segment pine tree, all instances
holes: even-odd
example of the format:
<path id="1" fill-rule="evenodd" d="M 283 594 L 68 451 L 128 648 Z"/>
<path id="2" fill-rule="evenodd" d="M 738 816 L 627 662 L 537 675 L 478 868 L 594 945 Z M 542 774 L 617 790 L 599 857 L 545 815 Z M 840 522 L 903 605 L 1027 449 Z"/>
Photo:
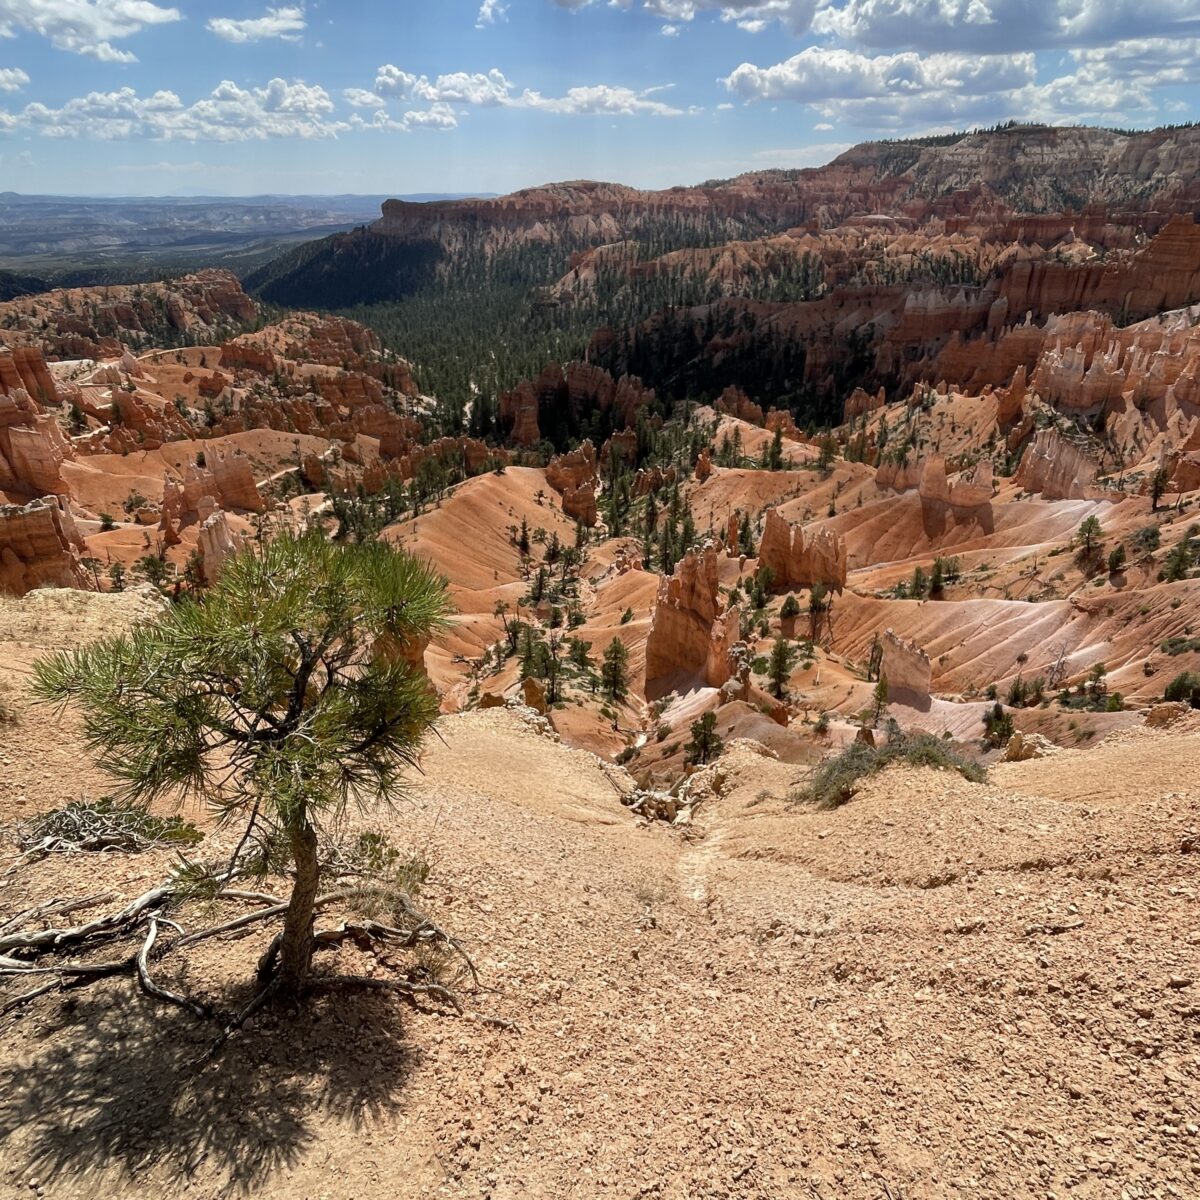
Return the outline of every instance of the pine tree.
<path id="1" fill-rule="evenodd" d="M 426 679 L 408 665 L 403 648 L 426 638 L 444 622 L 447 604 L 443 581 L 425 565 L 381 542 L 342 546 L 313 531 L 298 536 L 286 533 L 230 557 L 201 602 L 186 597 L 153 622 L 74 651 L 60 651 L 35 664 L 35 692 L 45 703 L 77 703 L 99 764 L 121 782 L 127 801 L 144 804 L 188 794 L 218 797 L 224 818 L 245 821 L 260 845 L 278 847 L 289 863 L 292 888 L 281 933 L 260 963 L 260 978 L 290 996 L 304 991 L 312 959 L 314 906 L 323 874 L 319 830 L 335 830 L 349 806 L 389 801 L 402 788 L 401 770 L 411 764 L 439 705 Z"/>
<path id="2" fill-rule="evenodd" d="M 619 638 L 614 638 L 604 652 L 601 673 L 601 681 L 604 693 L 610 700 L 619 701 L 623 699 L 628 689 L 628 675 L 627 668 L 629 656 L 628 649 Z"/>
<path id="3" fill-rule="evenodd" d="M 795 656 L 795 648 L 784 636 L 779 636 L 774 641 L 769 659 L 768 674 L 772 687 L 772 693 L 776 699 L 782 699 L 786 692 L 787 683 Z"/>

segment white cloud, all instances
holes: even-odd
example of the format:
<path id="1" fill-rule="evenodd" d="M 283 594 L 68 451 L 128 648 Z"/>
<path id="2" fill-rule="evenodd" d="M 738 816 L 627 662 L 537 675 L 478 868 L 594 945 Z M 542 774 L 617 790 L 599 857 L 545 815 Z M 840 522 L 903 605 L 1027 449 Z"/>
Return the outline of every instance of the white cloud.
<path id="1" fill-rule="evenodd" d="M 722 82 L 745 99 L 758 100 L 788 99 L 806 103 L 888 97 L 899 100 L 928 93 L 975 94 L 1011 90 L 1033 83 L 1037 71 L 1033 54 L 976 56 L 943 54 L 923 56 L 910 52 L 872 58 L 848 50 L 810 47 L 785 61 L 765 68 L 744 62 Z"/>
<path id="2" fill-rule="evenodd" d="M 783 62 L 765 68 L 744 62 L 722 82 L 746 101 L 791 101 L 811 106 L 827 123 L 837 121 L 886 132 L 983 124 L 1011 118 L 1058 123 L 1092 120 L 1129 122 L 1131 115 L 1154 112 L 1152 88 L 1181 81 L 1196 51 L 1185 44 L 1168 46 L 1150 42 L 1122 42 L 1098 51 L 1071 51 L 1076 70 L 1039 84 L 1035 56 L 1031 53 L 988 55 L 903 53 L 869 56 L 843 49 L 809 48 Z"/>
<path id="3" fill-rule="evenodd" d="M 668 37 L 677 37 L 680 31 L 679 26 L 670 24 L 664 24 L 660 30 L 660 35 Z"/>
<path id="4" fill-rule="evenodd" d="M 129 63 L 138 61 L 133 53 L 115 48 L 110 42 L 132 36 L 148 26 L 170 23 L 181 19 L 180 11 L 145 0 L 0 0 L 0 37 L 14 37 L 19 32 L 30 32 L 47 38 L 55 48 L 88 56 L 107 62 Z"/>
<path id="5" fill-rule="evenodd" d="M 624 87 L 605 85 L 594 85 L 569 88 L 565 96 L 557 98 L 542 97 L 539 93 L 526 90 L 514 101 L 515 105 L 553 113 L 578 115 L 583 114 L 680 116 L 683 110 L 650 98 L 651 93 L 661 89 L 649 89 L 640 92 Z"/>
<path id="6" fill-rule="evenodd" d="M 502 72 L 494 68 L 486 73 L 454 72 L 432 78 L 414 75 L 392 64 L 385 64 L 378 69 L 373 88 L 375 95 L 409 102 L 422 101 L 431 105 L 521 108 L 560 114 L 584 115 L 588 114 L 678 116 L 685 111 L 652 97 L 664 87 L 653 87 L 641 90 L 603 84 L 572 87 L 561 97 L 548 97 L 529 89 L 518 92 Z M 383 116 L 370 123 L 374 128 L 410 128 L 422 124 L 413 111 L 398 120 Z M 367 107 L 362 101 L 352 99 L 347 91 L 346 98 L 359 107 Z M 441 122 L 430 120 L 440 128 L 450 127 Z M 361 90 L 351 89 L 358 97 Z"/>
<path id="7" fill-rule="evenodd" d="M 925 51 L 972 51 L 992 54 L 1054 47 L 1073 48 L 1096 46 L 1140 36 L 1191 36 L 1200 34 L 1200 10 L 1194 0 L 1157 0 L 1151 5 L 1142 0 L 848 0 L 840 8 L 826 3 L 815 16 L 814 29 L 819 33 L 830 34 L 872 49 L 915 49 Z"/>
<path id="8" fill-rule="evenodd" d="M 30 82 L 30 78 L 26 72 L 18 68 L 0 68 L 0 91 L 9 93 L 19 91 Z"/>
<path id="9" fill-rule="evenodd" d="M 509 103 L 512 85 L 498 69 L 493 69 L 485 74 L 460 72 L 440 75 L 431 80 L 426 76 L 416 76 L 388 63 L 378 69 L 374 85 L 375 92 L 382 96 L 394 96 L 402 100 L 420 100 L 432 103 L 451 102 L 488 106 Z"/>
<path id="10" fill-rule="evenodd" d="M 797 36 L 808 31 L 819 3 L 825 0 L 642 0 L 640 10 L 674 23 L 690 22 L 701 12 L 718 12 L 723 20 L 737 22 L 739 26 L 751 32 L 761 31 L 770 21 L 777 20 Z M 550 0 L 557 7 L 578 12 L 594 3 L 599 4 L 602 0 Z M 632 0 L 607 0 L 611 7 L 632 8 Z"/>
<path id="11" fill-rule="evenodd" d="M 213 18 L 207 22 L 207 28 L 218 37 L 231 43 L 246 43 L 269 39 L 277 39 L 296 42 L 307 25 L 303 6 L 268 8 L 262 17 L 245 19 Z"/>
<path id="12" fill-rule="evenodd" d="M 161 90 L 144 97 L 129 87 L 106 93 L 93 92 L 54 108 L 38 103 L 29 104 L 18 113 L 7 114 L 14 125 L 48 137 L 102 140 L 157 140 L 239 142 L 281 137 L 328 138 L 350 127 L 332 116 L 334 103 L 322 87 L 275 78 L 262 88 L 245 89 L 225 80 L 206 97 L 187 106 L 173 91 Z"/>
<path id="13" fill-rule="evenodd" d="M 416 129 L 430 129 L 444 131 L 456 128 L 458 123 L 452 108 L 446 104 L 434 104 L 431 108 L 424 110 L 413 110 L 406 112 L 398 119 L 394 118 L 384 110 L 375 110 L 368 119 L 356 113 L 351 118 L 351 124 L 355 129 L 374 131 L 390 131 L 411 132 Z"/>
<path id="14" fill-rule="evenodd" d="M 507 7 L 498 0 L 483 0 L 476 21 L 476 28 L 483 28 L 505 18 Z"/>
<path id="15" fill-rule="evenodd" d="M 386 102 L 375 92 L 359 88 L 345 88 L 343 92 L 343 97 L 354 108 L 383 108 Z"/>

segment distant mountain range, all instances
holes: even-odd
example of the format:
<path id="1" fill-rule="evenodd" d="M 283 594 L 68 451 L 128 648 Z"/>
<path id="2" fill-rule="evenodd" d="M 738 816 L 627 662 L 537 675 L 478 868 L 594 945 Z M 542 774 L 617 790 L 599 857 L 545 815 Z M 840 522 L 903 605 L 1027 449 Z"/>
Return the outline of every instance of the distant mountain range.
<path id="1" fill-rule="evenodd" d="M 12 192 L 0 192 L 0 268 L 60 283 L 87 283 L 156 278 L 201 266 L 220 265 L 243 271 L 278 254 L 289 243 L 353 229 L 377 217 L 385 196 L 179 196 L 145 197 L 29 195 Z M 404 197 L 411 203 L 460 200 L 460 195 L 429 193 Z"/>

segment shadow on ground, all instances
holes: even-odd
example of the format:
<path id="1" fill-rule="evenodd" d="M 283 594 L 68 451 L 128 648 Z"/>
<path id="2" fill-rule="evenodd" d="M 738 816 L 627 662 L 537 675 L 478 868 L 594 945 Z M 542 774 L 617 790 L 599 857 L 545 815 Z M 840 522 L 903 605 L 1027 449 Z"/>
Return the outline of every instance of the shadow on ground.
<path id="1" fill-rule="evenodd" d="M 46 1183 L 97 1173 L 130 1179 L 149 1171 L 181 1180 L 199 1174 L 229 1195 L 250 1191 L 279 1171 L 294 1167 L 317 1136 L 318 1126 L 333 1119 L 363 1126 L 400 1108 L 405 1084 L 416 1063 L 418 1053 L 403 1041 L 403 1016 L 392 997 L 376 996 L 315 1000 L 298 1016 L 268 1015 L 234 1037 L 214 1061 L 199 1061 L 215 1039 L 215 1028 L 127 993 L 117 985 L 66 998 L 26 1018 L 32 1043 L 29 1054 L 0 1065 L 0 1140 L 8 1166 Z"/>

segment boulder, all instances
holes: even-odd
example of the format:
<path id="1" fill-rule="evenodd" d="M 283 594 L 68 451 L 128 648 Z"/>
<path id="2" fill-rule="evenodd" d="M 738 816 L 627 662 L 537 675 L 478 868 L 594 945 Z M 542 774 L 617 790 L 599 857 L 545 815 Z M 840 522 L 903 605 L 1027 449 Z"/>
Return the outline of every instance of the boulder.
<path id="1" fill-rule="evenodd" d="M 1009 762 L 1018 762 L 1047 757 L 1059 752 L 1061 748 L 1042 735 L 1035 732 L 1026 732 L 1016 731 L 1007 743 L 1003 759 Z"/>

